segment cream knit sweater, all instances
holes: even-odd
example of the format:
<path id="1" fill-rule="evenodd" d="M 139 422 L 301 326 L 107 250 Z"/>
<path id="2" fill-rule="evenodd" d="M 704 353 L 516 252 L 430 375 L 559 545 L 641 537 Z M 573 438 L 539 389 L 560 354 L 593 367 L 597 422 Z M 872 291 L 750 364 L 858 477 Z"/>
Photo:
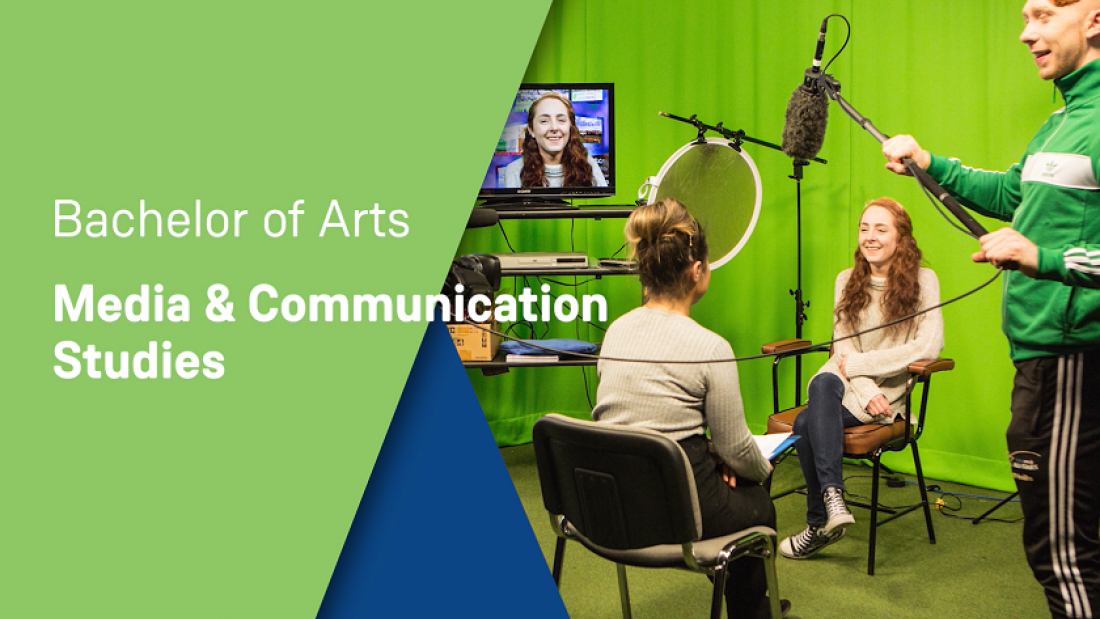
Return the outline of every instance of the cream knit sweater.
<path id="1" fill-rule="evenodd" d="M 905 414 L 904 397 L 908 387 L 908 365 L 916 360 L 937 358 L 944 345 L 942 312 L 939 308 L 913 319 L 917 324 L 903 323 L 907 328 L 896 339 L 888 336 L 886 328 L 835 343 L 831 358 L 814 376 L 831 372 L 845 382 L 844 407 L 864 423 L 892 423 L 894 415 Z M 885 280 L 873 277 L 870 288 L 871 300 L 863 312 L 857 332 L 881 324 L 883 320 L 880 304 Z M 921 268 L 918 277 L 921 293 L 919 310 L 939 304 L 939 286 L 937 277 L 931 269 Z M 886 397 L 894 414 L 875 418 L 866 412 L 868 402 L 880 393 Z M 839 300 L 853 269 L 847 269 L 838 275 L 835 286 L 834 307 Z M 837 364 L 841 354 L 846 354 L 846 372 L 848 379 L 840 376 Z M 834 337 L 841 337 L 851 332 L 834 319 Z"/>

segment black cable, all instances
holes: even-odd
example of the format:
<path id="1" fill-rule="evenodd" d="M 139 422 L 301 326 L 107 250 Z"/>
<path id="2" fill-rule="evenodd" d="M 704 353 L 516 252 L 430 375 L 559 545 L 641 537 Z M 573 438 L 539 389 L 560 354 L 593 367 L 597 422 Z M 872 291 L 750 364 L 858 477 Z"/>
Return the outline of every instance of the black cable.
<path id="1" fill-rule="evenodd" d="M 594 407 L 587 379 L 586 366 L 580 366 L 582 377 L 582 381 L 590 411 Z M 575 251 L 575 240 L 574 233 L 576 220 L 572 218 L 570 229 L 570 243 L 571 251 Z M 577 281 L 577 276 L 573 276 L 573 282 L 572 287 L 577 288 L 581 285 L 594 281 L 597 278 L 592 278 L 579 283 Z M 579 328 L 580 322 L 574 320 L 576 340 L 580 341 L 581 339 Z M 563 286 L 570 286 L 567 284 L 550 279 L 545 280 Z M 586 323 L 595 326 L 591 323 Z"/>
<path id="2" fill-rule="evenodd" d="M 928 191 L 928 188 L 922 183 L 916 183 L 921 186 L 921 189 L 925 195 L 939 214 L 958 231 L 965 234 L 973 239 L 977 239 L 978 235 L 970 231 L 958 224 L 951 218 L 949 218 L 942 208 L 939 208 L 939 201 L 932 195 L 932 191 Z"/>
<path id="3" fill-rule="evenodd" d="M 558 285 L 565 287 L 573 287 L 575 288 L 589 283 L 598 279 L 599 278 L 593 277 L 585 280 L 578 283 L 576 281 L 572 284 L 551 279 L 542 276 L 538 278 L 543 281 Z M 574 276 L 574 280 L 576 280 L 576 276 Z"/>
<path id="4" fill-rule="evenodd" d="M 532 325 L 527 322 L 522 321 L 518 321 L 513 323 L 502 333 L 506 334 L 502 337 L 508 337 L 508 339 L 515 339 L 508 335 L 512 330 L 518 326 L 526 327 L 530 333 L 530 339 L 535 339 L 536 333 Z"/>
<path id="5" fill-rule="evenodd" d="M 537 317 L 542 315 L 542 309 L 538 299 L 538 295 L 535 295 L 534 305 Z M 522 279 L 524 286 L 528 291 L 532 288 L 528 280 L 528 276 L 513 277 L 514 280 Z M 533 336 L 533 339 L 544 339 L 549 332 L 550 328 L 550 323 L 546 322 L 542 337 Z M 534 321 L 527 321 L 534 325 L 544 321 L 537 319 Z M 538 276 L 533 276 L 537 281 L 541 282 Z M 532 333 L 536 332 L 532 326 Z"/>
<path id="6" fill-rule="evenodd" d="M 512 325 L 508 327 L 503 334 L 498 334 L 509 339 L 516 339 L 507 334 L 517 325 L 525 326 L 530 331 L 530 339 L 537 339 L 537 332 L 535 328 L 535 322 L 526 320 L 522 318 L 519 320 L 513 321 Z M 518 282 L 521 277 L 520 276 L 513 276 L 513 288 L 518 287 Z M 529 290 L 529 285 L 525 277 L 522 277 L 524 280 L 524 284 Z"/>
<path id="7" fill-rule="evenodd" d="M 583 282 L 571 284 L 561 282 L 541 276 L 535 276 L 539 283 L 547 282 L 567 287 L 577 287 L 595 280 L 599 278 L 591 278 Z M 592 322 L 584 320 L 580 321 L 604 332 L 606 332 L 606 328 Z M 546 292 L 542 294 L 548 295 L 556 301 L 559 297 L 551 292 Z M 576 276 L 574 276 L 574 280 L 576 280 Z M 578 340 L 580 339 L 578 335 Z"/>
<path id="8" fill-rule="evenodd" d="M 545 328 L 544 327 L 543 334 L 540 339 L 546 339 L 551 328 L 551 323 L 549 320 L 544 322 Z M 542 306 L 536 299 L 535 305 L 537 314 L 541 317 L 542 315 Z M 539 288 L 541 293 L 541 279 L 537 276 L 535 276 L 536 281 L 540 284 Z M 525 286 L 529 285 L 525 276 L 524 281 Z M 537 300 L 538 296 L 539 295 L 535 295 Z M 543 293 L 548 295 L 550 293 Z"/>
<path id="9" fill-rule="evenodd" d="M 964 227 L 960 225 L 953 220 L 944 212 L 939 203 L 934 196 L 923 183 L 918 183 L 923 192 L 940 215 L 952 226 L 961 232 L 972 238 L 980 238 Z"/>
<path id="10" fill-rule="evenodd" d="M 899 506 L 885 505 L 880 502 L 879 501 L 878 506 L 880 510 L 891 510 L 896 511 L 912 507 L 914 505 L 901 505 Z M 870 501 L 871 497 L 864 496 L 856 493 L 851 492 L 845 489 L 844 492 L 847 496 L 861 500 Z M 873 476 L 869 475 L 851 475 L 843 479 L 847 488 L 847 482 L 852 479 L 873 479 Z"/>
<path id="11" fill-rule="evenodd" d="M 582 365 L 580 368 L 582 376 L 582 381 L 590 411 L 594 406 L 587 379 L 586 367 Z M 575 332 L 577 340 L 581 340 L 579 328 L 580 326 L 580 321 L 575 321 Z M 591 323 L 587 323 L 593 326 L 597 326 Z"/>
<path id="12" fill-rule="evenodd" d="M 516 252 L 512 245 L 505 231 L 503 226 L 502 221 L 498 220 L 498 226 L 510 251 L 514 253 Z"/>
<path id="13" fill-rule="evenodd" d="M 536 324 L 544 322 L 538 319 L 532 321 L 521 319 L 512 324 L 522 324 L 528 328 L 531 333 L 531 339 L 544 339 L 549 332 L 550 328 L 550 322 L 545 322 L 546 327 L 541 338 L 537 335 Z M 524 276 L 513 276 L 512 278 L 518 288 L 518 280 L 522 279 L 524 287 L 528 290 L 532 289 L 530 283 L 527 278 L 530 276 L 523 275 Z M 542 316 L 541 306 L 538 300 L 538 295 L 535 295 L 534 307 L 537 315 Z M 505 335 L 510 328 L 503 333 L 492 332 L 508 339 L 516 339 L 509 336 Z M 538 276 L 531 276 L 535 278 L 540 285 L 543 280 Z M 556 299 L 558 296 L 548 293 L 543 293 L 548 295 Z M 467 323 L 476 325 L 480 327 L 479 323 L 473 323 L 467 320 Z M 567 286 L 569 284 L 561 284 Z"/>
<path id="14" fill-rule="evenodd" d="M 845 48 L 849 41 L 851 32 L 851 24 L 844 15 L 834 13 L 827 16 L 826 21 L 833 17 L 839 17 L 847 24 L 847 31 L 845 40 L 840 48 L 828 62 L 821 71 L 821 73 L 825 73 L 834 61 Z"/>
<path id="15" fill-rule="evenodd" d="M 934 504 L 939 512 L 946 517 L 972 521 L 979 516 L 973 515 L 963 515 L 958 513 L 962 508 L 963 505 L 961 497 L 952 493 L 940 490 L 938 491 L 941 496 Z M 997 522 L 1011 524 L 1023 521 L 1023 516 L 1015 519 L 1005 519 L 984 517 L 981 521 Z M 942 498 L 953 498 L 958 504 L 953 507 L 948 505 Z M 929 489 L 933 488 L 930 485 Z"/>
<path id="16" fill-rule="evenodd" d="M 936 501 L 930 501 L 930 505 L 944 517 L 973 521 L 978 515 L 965 515 L 959 514 L 963 507 L 962 496 L 999 502 L 1003 500 L 995 497 L 984 497 L 976 495 L 961 495 L 943 490 L 937 485 L 931 484 L 926 487 L 926 492 L 940 494 Z M 987 521 L 1011 524 L 1021 522 L 1023 517 L 1013 519 L 1005 519 L 984 517 L 981 521 Z M 896 511 L 921 505 L 919 503 L 908 505 L 894 506 L 884 505 L 880 502 L 879 509 Z M 844 478 L 845 483 L 852 479 L 866 479 L 874 477 L 867 475 L 852 475 Z M 844 493 L 853 498 L 869 501 L 869 497 L 846 491 Z M 945 499 L 954 499 L 956 505 L 950 506 Z M 915 484 L 917 483 L 906 480 L 906 484 Z"/>
<path id="17" fill-rule="evenodd" d="M 582 376 L 582 381 L 590 411 L 594 406 L 587 379 L 586 368 L 583 364 L 580 368 Z M 580 322 L 575 322 L 575 332 L 577 340 L 581 340 L 579 329 Z"/>
<path id="18" fill-rule="evenodd" d="M 977 292 L 986 287 L 998 278 L 1004 270 L 999 268 L 997 273 L 990 279 L 973 289 L 948 300 L 913 313 L 907 316 L 851 334 L 816 344 L 811 343 L 804 347 L 792 350 L 733 358 L 709 360 L 655 360 L 619 358 L 559 350 L 543 346 L 527 341 L 523 342 L 532 347 L 554 354 L 598 360 L 632 363 L 651 363 L 680 365 L 739 362 L 791 354 L 797 351 L 807 351 L 859 336 L 909 320 L 915 317 L 958 301 Z M 466 323 L 493 334 L 511 339 L 516 339 L 467 319 Z"/>
<path id="19" fill-rule="evenodd" d="M 978 515 L 962 515 L 958 513 L 962 510 L 963 504 L 962 497 L 966 496 L 971 498 L 1001 502 L 1002 498 L 965 494 L 954 493 L 943 490 L 937 484 L 930 484 L 925 487 L 926 492 L 940 494 L 936 501 L 930 501 L 930 505 L 946 517 L 973 521 Z M 987 521 L 1011 524 L 1023 521 L 1022 517 L 1014 519 L 982 518 L 982 521 Z M 899 510 L 920 505 L 920 503 L 909 505 L 894 506 L 884 505 L 880 501 L 878 509 L 891 510 Z M 873 475 L 851 475 L 844 478 L 845 485 L 850 479 L 873 479 Z M 869 501 L 871 498 L 845 490 L 845 494 L 853 498 Z M 952 499 L 956 502 L 955 506 L 948 505 L 945 499 Z M 914 481 L 904 480 L 906 484 L 918 485 Z M 1020 502 L 1017 498 L 1014 502 Z"/>

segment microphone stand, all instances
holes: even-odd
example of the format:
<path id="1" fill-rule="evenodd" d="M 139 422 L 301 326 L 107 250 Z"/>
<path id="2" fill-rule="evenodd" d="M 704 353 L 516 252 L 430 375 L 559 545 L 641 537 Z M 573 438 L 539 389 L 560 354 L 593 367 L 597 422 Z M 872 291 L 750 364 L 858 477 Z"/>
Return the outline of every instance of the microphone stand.
<path id="1" fill-rule="evenodd" d="M 810 302 L 804 300 L 801 285 L 802 266 L 801 209 L 801 181 L 803 177 L 803 168 L 809 165 L 808 160 L 794 159 L 793 164 L 793 174 L 787 178 L 794 179 L 796 186 L 796 289 L 787 291 L 795 298 L 795 339 L 802 339 L 803 325 L 808 318 L 804 310 L 810 306 Z M 795 396 L 795 405 L 799 405 L 799 398 L 802 375 L 802 355 L 795 355 L 795 380 L 794 384 Z"/>
<path id="2" fill-rule="evenodd" d="M 714 126 L 708 125 L 697 119 L 697 114 L 686 118 L 660 111 L 658 115 L 695 126 L 698 132 L 695 144 L 702 144 L 706 142 L 705 135 L 706 131 L 714 131 L 731 141 L 730 147 L 741 153 L 742 142 L 749 142 L 782 152 L 782 146 L 747 136 L 743 130 L 731 130 L 724 127 L 722 121 Z M 815 157 L 811 160 L 825 165 L 826 160 Z"/>
<path id="3" fill-rule="evenodd" d="M 809 161 L 796 158 L 793 162 L 793 174 L 788 177 L 796 182 L 796 288 L 788 291 L 795 301 L 795 335 L 797 339 L 802 339 L 803 325 L 807 318 L 805 311 L 810 305 L 809 301 L 804 300 L 801 284 L 802 243 L 801 232 L 801 181 L 803 177 L 803 168 L 809 165 Z M 760 145 L 778 151 L 783 151 L 782 146 L 749 137 L 743 130 L 734 131 L 723 127 L 721 121 L 713 127 L 698 120 L 696 114 L 686 118 L 659 111 L 659 115 L 692 125 L 698 130 L 695 144 L 705 144 L 705 132 L 714 131 L 731 141 L 730 147 L 740 153 L 742 141 Z M 799 398 L 802 373 L 802 355 L 797 355 L 795 361 L 795 378 L 794 387 L 796 405 Z M 812 161 L 827 165 L 826 160 L 814 156 Z"/>
<path id="4" fill-rule="evenodd" d="M 918 164 L 911 159 L 906 158 L 901 161 L 913 177 L 938 200 L 976 237 L 984 236 L 988 232 L 941 186 Z M 880 143 L 885 142 L 889 137 L 878 130 L 869 119 L 864 117 L 849 103 L 840 94 L 840 84 L 832 75 L 824 74 L 818 78 L 818 82 L 829 97 L 835 101 L 859 126 L 867 131 Z"/>

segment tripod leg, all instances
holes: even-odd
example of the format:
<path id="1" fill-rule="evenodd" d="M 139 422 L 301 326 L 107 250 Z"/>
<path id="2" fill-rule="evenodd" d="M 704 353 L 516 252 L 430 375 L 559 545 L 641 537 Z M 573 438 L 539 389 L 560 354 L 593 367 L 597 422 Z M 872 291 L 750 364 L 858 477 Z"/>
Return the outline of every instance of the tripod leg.
<path id="1" fill-rule="evenodd" d="M 979 516 L 973 519 L 971 522 L 976 525 L 991 514 L 1009 502 L 1016 498 L 1020 493 L 1017 491 L 1006 497 L 991 509 Z"/>

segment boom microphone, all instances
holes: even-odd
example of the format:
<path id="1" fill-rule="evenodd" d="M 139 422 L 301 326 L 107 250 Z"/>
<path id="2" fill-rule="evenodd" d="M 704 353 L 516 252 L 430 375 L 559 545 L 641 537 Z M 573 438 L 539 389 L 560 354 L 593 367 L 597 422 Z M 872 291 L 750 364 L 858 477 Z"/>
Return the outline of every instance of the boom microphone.
<path id="1" fill-rule="evenodd" d="M 822 147 L 827 125 L 829 99 L 822 89 L 803 85 L 798 86 L 792 94 L 786 110 L 785 123 L 782 135 L 782 149 L 784 153 L 796 160 L 809 160 L 814 158 Z"/>
<path id="2" fill-rule="evenodd" d="M 826 130 L 829 100 L 819 84 L 827 21 L 827 17 L 822 24 L 811 68 L 806 71 L 803 83 L 793 92 L 788 104 L 782 136 L 782 149 L 784 153 L 796 160 L 809 160 L 814 158 L 822 147 Z"/>
<path id="3" fill-rule="evenodd" d="M 815 75 L 819 74 L 821 70 L 821 64 L 823 56 L 828 16 L 822 22 L 814 57 L 811 68 L 809 72 Z M 808 73 L 803 84 L 808 87 L 811 85 L 811 77 Z"/>

